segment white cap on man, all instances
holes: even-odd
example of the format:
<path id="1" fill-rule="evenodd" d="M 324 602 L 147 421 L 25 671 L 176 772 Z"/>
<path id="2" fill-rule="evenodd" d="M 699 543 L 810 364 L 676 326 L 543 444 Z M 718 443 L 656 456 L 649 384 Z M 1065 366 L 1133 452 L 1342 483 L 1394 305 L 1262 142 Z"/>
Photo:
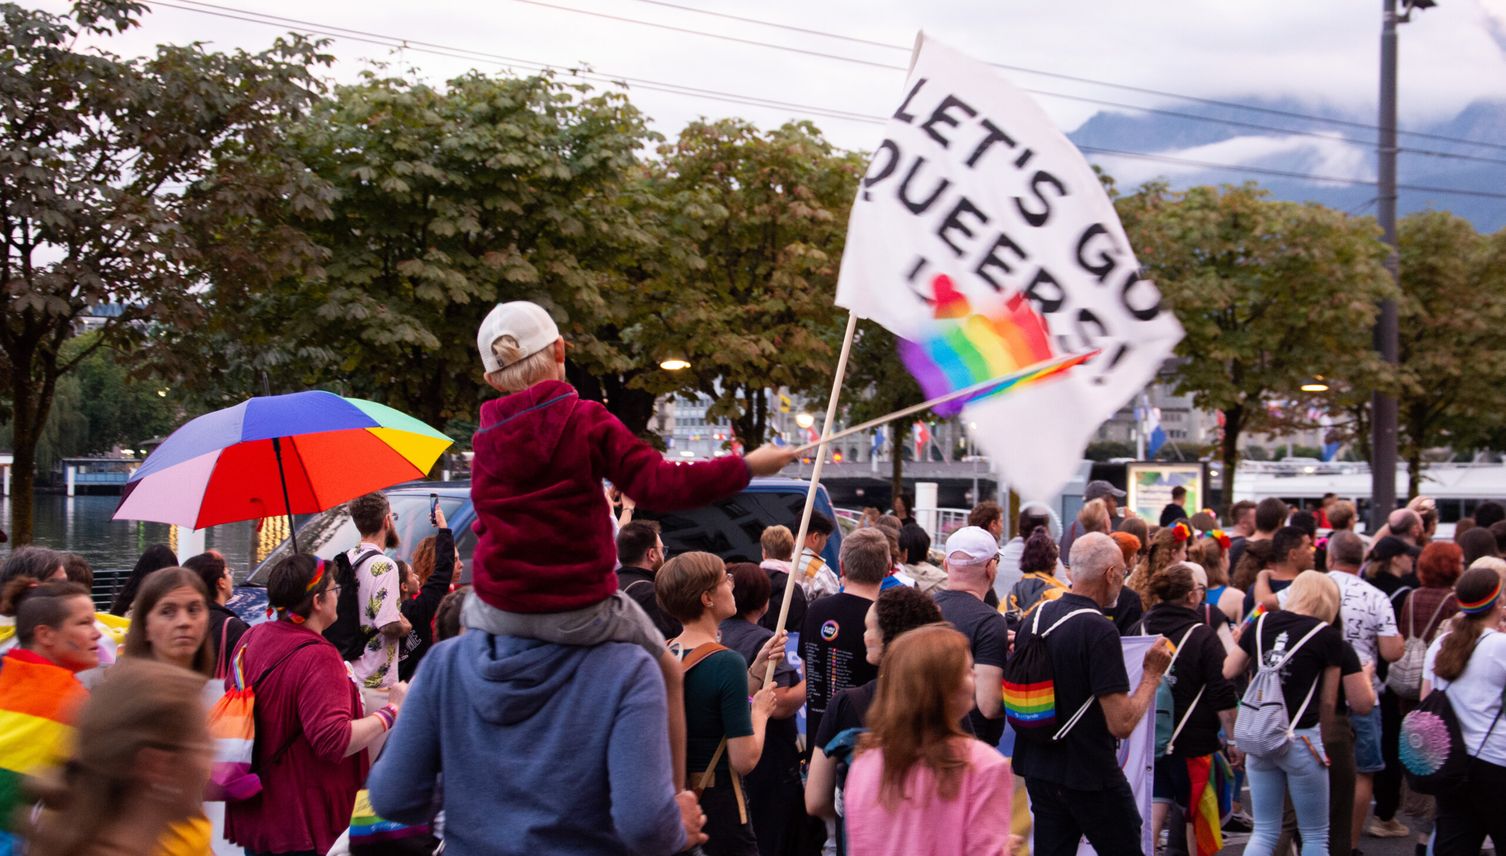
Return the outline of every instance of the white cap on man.
<path id="1" fill-rule="evenodd" d="M 496 305 L 482 322 L 478 332 L 477 345 L 486 373 L 490 374 L 503 368 L 493 351 L 492 345 L 502 336 L 510 336 L 517 341 L 524 358 L 553 345 L 560 337 L 558 328 L 546 310 L 534 303 L 527 301 L 513 301 Z"/>
<path id="2" fill-rule="evenodd" d="M 967 564 L 978 564 L 998 556 L 999 543 L 990 532 L 980 527 L 974 526 L 966 526 L 955 531 L 948 538 L 945 545 L 944 554 L 950 560 Z"/>

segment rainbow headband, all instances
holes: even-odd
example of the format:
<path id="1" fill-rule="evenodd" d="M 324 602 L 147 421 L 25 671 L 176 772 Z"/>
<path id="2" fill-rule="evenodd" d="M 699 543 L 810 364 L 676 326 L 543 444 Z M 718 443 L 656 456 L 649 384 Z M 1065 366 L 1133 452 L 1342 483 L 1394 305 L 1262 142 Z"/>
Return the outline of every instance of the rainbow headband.
<path id="1" fill-rule="evenodd" d="M 323 558 L 317 558 L 315 573 L 305 588 L 306 595 L 315 592 L 319 587 L 324 577 L 328 563 Z M 274 613 L 279 617 L 286 615 L 286 609 L 281 607 L 273 608 L 269 606 L 267 613 L 268 618 L 272 617 Z M 302 616 L 294 614 L 288 617 L 294 624 L 302 624 L 306 619 Z"/>
<path id="2" fill-rule="evenodd" d="M 1466 615 L 1478 615 L 1489 611 L 1496 603 L 1502 593 L 1502 584 L 1499 579 L 1496 586 L 1489 595 L 1478 601 L 1471 603 L 1459 602 L 1459 610 Z"/>

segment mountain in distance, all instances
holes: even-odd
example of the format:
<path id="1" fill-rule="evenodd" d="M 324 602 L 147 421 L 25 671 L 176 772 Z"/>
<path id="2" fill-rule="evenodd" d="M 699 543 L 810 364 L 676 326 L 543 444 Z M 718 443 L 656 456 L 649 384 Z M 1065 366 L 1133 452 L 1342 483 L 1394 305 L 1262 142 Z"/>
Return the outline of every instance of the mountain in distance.
<path id="1" fill-rule="evenodd" d="M 1101 111 L 1068 135 L 1078 146 L 1157 155 L 1163 157 L 1374 182 L 1376 132 L 1369 128 L 1333 124 L 1215 105 L 1180 103 L 1155 108 L 1188 116 Z M 1400 125 L 1405 130 L 1499 146 L 1474 146 L 1438 139 L 1400 134 L 1398 215 L 1433 209 L 1450 211 L 1471 220 L 1482 233 L 1506 228 L 1506 199 L 1410 189 L 1406 186 L 1506 193 L 1506 100 L 1474 102 L 1449 120 L 1423 125 Z M 1117 180 L 1121 192 L 1130 192 L 1147 180 L 1164 177 L 1175 189 L 1202 184 L 1237 184 L 1253 180 L 1279 199 L 1318 203 L 1353 214 L 1373 214 L 1376 189 L 1372 184 L 1348 184 L 1113 156 L 1088 150 L 1085 154 Z M 1254 106 L 1306 115 L 1328 115 L 1372 126 L 1376 117 L 1345 116 L 1287 101 L 1267 101 Z M 1481 161 L 1439 155 L 1468 155 Z"/>

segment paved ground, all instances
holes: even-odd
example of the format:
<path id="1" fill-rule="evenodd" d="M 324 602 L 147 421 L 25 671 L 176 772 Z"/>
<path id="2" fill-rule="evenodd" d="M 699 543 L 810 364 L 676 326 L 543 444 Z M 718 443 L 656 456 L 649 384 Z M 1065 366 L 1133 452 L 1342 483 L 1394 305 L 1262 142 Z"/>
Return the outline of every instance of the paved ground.
<path id="1" fill-rule="evenodd" d="M 1364 836 L 1358 846 L 1365 856 L 1412 856 L 1415 851 L 1415 837 L 1388 839 L 1381 839 Z M 1220 856 L 1236 856 L 1243 852 L 1249 834 L 1230 834 L 1226 836 L 1225 848 L 1220 852 Z M 1414 830 L 1418 824 L 1411 818 L 1403 815 L 1401 820 Z"/>

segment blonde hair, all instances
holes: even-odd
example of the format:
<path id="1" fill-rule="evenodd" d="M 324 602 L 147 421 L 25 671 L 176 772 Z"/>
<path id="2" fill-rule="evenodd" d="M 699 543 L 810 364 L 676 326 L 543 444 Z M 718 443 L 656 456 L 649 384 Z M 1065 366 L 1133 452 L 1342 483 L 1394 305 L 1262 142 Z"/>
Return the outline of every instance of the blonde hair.
<path id="1" fill-rule="evenodd" d="M 781 525 L 774 525 L 765 528 L 760 538 L 761 549 L 764 555 L 771 559 L 788 561 L 793 559 L 795 545 L 794 536 L 788 527 Z"/>
<path id="2" fill-rule="evenodd" d="M 1340 594 L 1337 584 L 1325 574 L 1314 570 L 1299 573 L 1288 589 L 1290 593 L 1285 607 L 1287 611 L 1316 618 L 1326 623 L 1331 623 L 1338 614 L 1340 602 Z"/>
<path id="3" fill-rule="evenodd" d="M 1110 530 L 1112 525 L 1112 520 L 1106 503 L 1101 498 L 1091 500 L 1085 503 L 1079 511 L 1076 519 L 1080 526 L 1090 532 L 1099 532 L 1107 534 Z"/>
<path id="4" fill-rule="evenodd" d="M 561 379 L 561 373 L 555 357 L 554 343 L 531 354 L 523 353 L 517 339 L 509 335 L 502 335 L 491 344 L 492 352 L 502 368 L 486 374 L 486 381 L 495 388 L 504 392 L 517 392 L 544 381 Z"/>

